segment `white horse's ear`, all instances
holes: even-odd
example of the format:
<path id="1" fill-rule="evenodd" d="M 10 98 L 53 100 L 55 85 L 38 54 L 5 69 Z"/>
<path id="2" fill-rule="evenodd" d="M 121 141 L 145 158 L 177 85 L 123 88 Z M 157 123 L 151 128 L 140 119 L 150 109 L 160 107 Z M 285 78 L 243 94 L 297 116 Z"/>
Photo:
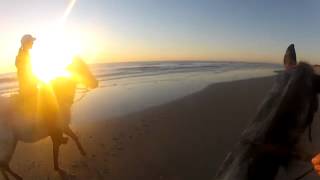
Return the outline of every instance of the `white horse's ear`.
<path id="1" fill-rule="evenodd" d="M 284 56 L 284 64 L 285 66 L 289 66 L 296 65 L 297 63 L 296 54 L 294 44 L 290 44 L 288 47 Z"/>

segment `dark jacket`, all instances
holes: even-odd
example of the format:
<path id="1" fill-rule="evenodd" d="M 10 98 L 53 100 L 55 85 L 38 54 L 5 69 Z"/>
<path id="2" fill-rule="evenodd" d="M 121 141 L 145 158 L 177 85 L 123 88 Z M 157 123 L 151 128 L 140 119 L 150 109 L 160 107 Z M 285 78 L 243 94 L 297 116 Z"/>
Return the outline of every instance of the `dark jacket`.
<path id="1" fill-rule="evenodd" d="M 37 85 L 36 80 L 32 72 L 32 68 L 31 63 L 29 51 L 20 48 L 17 56 L 16 57 L 15 66 L 16 64 L 17 72 L 17 76 L 19 84 L 19 93 L 24 97 L 32 96 L 35 95 L 37 89 Z"/>

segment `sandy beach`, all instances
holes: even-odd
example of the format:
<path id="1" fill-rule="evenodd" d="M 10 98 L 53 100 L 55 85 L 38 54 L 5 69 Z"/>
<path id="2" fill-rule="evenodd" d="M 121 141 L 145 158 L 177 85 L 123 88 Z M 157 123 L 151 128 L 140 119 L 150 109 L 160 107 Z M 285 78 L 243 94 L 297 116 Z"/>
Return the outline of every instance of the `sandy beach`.
<path id="1" fill-rule="evenodd" d="M 197 1 L 183 0 L 179 1 L 165 0 L 154 1 L 110 0 L 82 1 L 78 0 L 50 1 L 32 0 L 28 1 L 2 0 L 0 7 L 1 30 L 0 40 L 0 179 L 51 180 L 216 180 L 217 174 L 224 180 L 315 180 L 320 179 L 320 101 L 318 95 L 320 91 L 319 18 L 320 1 L 241 1 L 201 0 Z"/>
<path id="2" fill-rule="evenodd" d="M 146 109 L 146 110 L 118 118 L 102 121 L 95 121 L 73 125 L 72 127 L 78 133 L 88 155 L 82 158 L 72 141 L 61 148 L 60 164 L 67 173 L 64 179 L 82 179 L 143 180 L 164 179 L 168 180 L 201 179 L 212 179 L 219 165 L 238 138 L 244 128 L 254 115 L 258 106 L 272 85 L 274 77 L 268 77 L 214 84 L 209 86 L 203 90 L 172 102 Z M 34 144 L 19 143 L 14 156 L 11 166 L 26 179 L 60 179 L 58 174 L 53 171 L 51 145 L 50 138 Z"/>

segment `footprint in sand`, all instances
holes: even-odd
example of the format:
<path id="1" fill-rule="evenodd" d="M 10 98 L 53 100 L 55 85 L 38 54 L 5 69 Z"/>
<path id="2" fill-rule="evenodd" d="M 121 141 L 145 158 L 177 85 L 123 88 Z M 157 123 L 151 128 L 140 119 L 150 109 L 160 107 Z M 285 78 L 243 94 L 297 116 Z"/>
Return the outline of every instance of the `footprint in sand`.
<path id="1" fill-rule="evenodd" d="M 120 151 L 123 151 L 125 149 L 122 147 L 117 147 L 116 149 Z"/>
<path id="2" fill-rule="evenodd" d="M 32 161 L 34 162 L 31 162 L 31 163 L 28 167 L 27 169 L 28 171 L 36 167 L 36 162 Z"/>
<path id="3" fill-rule="evenodd" d="M 105 144 L 101 143 L 100 146 L 101 148 L 105 148 Z"/>
<path id="4" fill-rule="evenodd" d="M 149 126 L 148 124 L 143 124 L 142 126 L 146 128 L 150 127 Z"/>
<path id="5" fill-rule="evenodd" d="M 110 172 L 110 170 L 109 169 L 105 169 L 103 170 L 104 174 L 109 174 Z"/>
<path id="6" fill-rule="evenodd" d="M 112 140 L 114 141 L 118 141 L 121 140 L 117 137 L 113 137 Z"/>
<path id="7" fill-rule="evenodd" d="M 87 168 L 88 167 L 87 160 L 79 160 L 74 162 L 73 162 L 71 166 L 71 167 L 75 169 L 84 167 Z"/>
<path id="8" fill-rule="evenodd" d="M 77 179 L 76 175 L 68 173 L 65 171 L 62 170 L 58 172 L 58 174 L 62 180 L 76 180 Z"/>
<path id="9" fill-rule="evenodd" d="M 81 166 L 77 163 L 74 163 L 70 166 L 74 169 L 77 169 Z"/>
<path id="10" fill-rule="evenodd" d="M 142 127 L 143 128 L 137 127 L 136 126 L 135 131 L 140 135 L 142 135 L 144 132 L 144 128 Z"/>
<path id="11" fill-rule="evenodd" d="M 125 134 L 124 133 L 120 133 L 119 136 L 120 137 L 125 137 Z"/>

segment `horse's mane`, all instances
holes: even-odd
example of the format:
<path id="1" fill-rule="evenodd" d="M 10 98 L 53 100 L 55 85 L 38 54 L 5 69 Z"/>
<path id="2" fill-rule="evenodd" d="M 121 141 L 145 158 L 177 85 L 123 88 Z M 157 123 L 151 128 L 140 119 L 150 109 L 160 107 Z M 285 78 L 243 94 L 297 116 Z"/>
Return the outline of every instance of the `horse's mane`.
<path id="1" fill-rule="evenodd" d="M 279 140 L 279 137 L 287 136 L 289 142 L 292 138 L 296 139 L 294 134 L 290 135 L 291 131 L 303 131 L 307 125 L 308 125 L 313 121 L 308 119 L 307 122 L 304 117 L 308 117 L 308 108 L 315 109 L 313 102 L 316 100 L 316 95 L 314 89 L 313 75 L 314 75 L 313 69 L 308 63 L 300 62 L 296 68 L 284 72 L 277 77 L 277 79 L 268 95 L 264 100 L 259 109 L 255 117 L 248 128 L 243 132 L 242 138 L 257 142 L 263 142 L 267 141 L 271 142 Z M 290 133 L 288 135 L 284 132 Z M 287 118 L 286 114 L 289 114 Z M 289 127 L 295 127 L 293 129 Z M 275 140 L 270 139 L 271 137 Z"/>

